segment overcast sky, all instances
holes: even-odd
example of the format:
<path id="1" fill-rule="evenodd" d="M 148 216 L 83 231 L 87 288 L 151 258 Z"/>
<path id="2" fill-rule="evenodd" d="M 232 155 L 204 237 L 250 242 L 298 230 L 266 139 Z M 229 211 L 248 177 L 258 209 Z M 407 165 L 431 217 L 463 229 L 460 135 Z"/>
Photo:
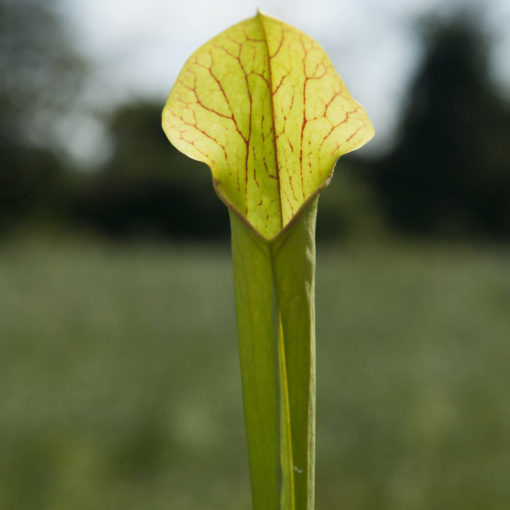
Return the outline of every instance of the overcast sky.
<path id="1" fill-rule="evenodd" d="M 410 0 L 262 0 L 256 2 L 244 0 L 60 0 L 79 48 L 94 62 L 94 71 L 88 96 L 91 103 L 100 106 L 124 101 L 134 97 L 151 97 L 164 103 L 178 72 L 191 53 L 214 36 L 228 27 L 255 14 L 257 8 L 302 30 L 320 42 L 354 97 L 364 105 L 376 129 L 372 150 L 384 147 L 392 135 L 407 84 L 419 60 L 420 48 L 413 20 L 431 13 L 444 13 L 468 1 Z M 506 0 L 484 0 L 484 17 L 495 44 L 493 67 L 499 80 L 508 85 L 510 81 L 510 2 Z"/>

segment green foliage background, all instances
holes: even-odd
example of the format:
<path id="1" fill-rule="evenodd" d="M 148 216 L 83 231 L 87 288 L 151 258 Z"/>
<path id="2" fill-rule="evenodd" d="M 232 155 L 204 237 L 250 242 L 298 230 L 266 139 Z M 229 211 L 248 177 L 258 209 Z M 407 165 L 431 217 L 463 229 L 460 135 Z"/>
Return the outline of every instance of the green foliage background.
<path id="1" fill-rule="evenodd" d="M 109 156 L 95 168 L 79 173 L 74 162 L 64 157 L 55 140 L 65 118 L 79 113 L 80 84 L 87 81 L 87 67 L 49 3 L 40 0 L 0 1 L 0 29 L 0 160 L 0 238 L 22 229 L 48 227 L 83 229 L 114 238 L 210 239 L 228 238 L 227 213 L 212 191 L 210 170 L 173 150 L 159 127 L 163 100 L 139 100 L 117 106 L 108 112 L 96 112 L 97 120 L 103 124 L 111 140 Z M 384 230 L 417 237 L 510 240 L 510 109 L 507 92 L 495 85 L 490 72 L 490 34 L 485 33 L 479 12 L 473 8 L 446 19 L 430 19 L 414 23 L 417 33 L 421 34 L 423 54 L 406 94 L 402 97 L 403 111 L 393 144 L 385 153 L 363 159 L 343 158 L 331 185 L 336 189 L 324 197 L 318 228 L 328 238 L 372 237 Z"/>

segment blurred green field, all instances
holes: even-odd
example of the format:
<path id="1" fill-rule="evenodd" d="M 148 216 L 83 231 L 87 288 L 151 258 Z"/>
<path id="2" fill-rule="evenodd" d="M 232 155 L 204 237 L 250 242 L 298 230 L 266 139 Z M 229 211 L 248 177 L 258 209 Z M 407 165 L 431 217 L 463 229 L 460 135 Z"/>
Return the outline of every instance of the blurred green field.
<path id="1" fill-rule="evenodd" d="M 250 503 L 228 246 L 112 245 L 88 239 L 43 241 L 31 239 L 0 246 L 0 509 L 5 510 L 221 510 L 249 510 Z M 392 243 L 383 245 L 357 244 L 318 247 L 317 289 L 318 389 L 318 441 L 317 510 L 501 510 L 510 508 L 510 248 Z"/>

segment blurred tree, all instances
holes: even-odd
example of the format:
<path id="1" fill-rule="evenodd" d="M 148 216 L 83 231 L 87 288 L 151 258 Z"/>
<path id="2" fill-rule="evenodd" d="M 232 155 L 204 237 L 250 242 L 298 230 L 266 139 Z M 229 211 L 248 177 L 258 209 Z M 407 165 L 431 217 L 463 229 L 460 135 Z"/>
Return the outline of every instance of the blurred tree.
<path id="1" fill-rule="evenodd" d="M 54 1 L 48 0 L 0 0 L 0 142 L 4 145 L 41 145 L 48 142 L 52 131 L 52 124 L 58 114 L 69 110 L 85 72 L 84 61 L 72 45 L 71 39 L 55 9 Z"/>
<path id="2" fill-rule="evenodd" d="M 26 218 L 36 216 L 42 212 L 48 213 L 55 204 L 56 195 L 66 195 L 63 189 L 64 169 L 51 150 L 51 144 L 54 139 L 56 121 L 63 112 L 69 110 L 84 73 L 84 63 L 73 47 L 52 2 L 47 0 L 0 0 L 0 232 Z"/>
<path id="3" fill-rule="evenodd" d="M 319 213 L 317 225 L 317 236 L 319 240 L 332 239 L 371 239 L 378 238 L 385 233 L 383 214 L 373 191 L 361 177 L 365 171 L 366 162 L 355 155 L 346 155 L 339 160 L 333 177 L 329 185 L 321 194 L 319 202 Z"/>
<path id="4" fill-rule="evenodd" d="M 425 52 L 422 64 L 412 85 L 396 144 L 387 156 L 376 162 L 373 177 L 384 208 L 395 226 L 407 231 L 437 233 L 465 233 L 510 237 L 510 109 L 497 94 L 488 73 L 488 41 L 479 26 L 481 18 L 471 14 L 463 14 L 448 21 L 428 21 L 425 32 Z"/>
<path id="5" fill-rule="evenodd" d="M 140 102 L 123 106 L 113 113 L 109 123 L 113 145 L 112 157 L 83 187 L 73 206 L 75 217 L 89 228 L 97 229 L 115 237 L 135 235 L 165 237 L 212 238 L 228 234 L 228 216 L 225 208 L 214 194 L 210 172 L 207 167 L 184 156 L 170 145 L 161 128 L 161 103 Z"/>
<path id="6" fill-rule="evenodd" d="M 0 172 L 0 234 L 8 232 L 15 227 L 32 222 L 53 221 L 62 213 L 65 202 L 65 182 L 67 185 L 67 177 L 61 164 L 58 160 L 50 151 L 32 147 L 21 148 L 18 144 L 0 148 L 1 167 Z"/>

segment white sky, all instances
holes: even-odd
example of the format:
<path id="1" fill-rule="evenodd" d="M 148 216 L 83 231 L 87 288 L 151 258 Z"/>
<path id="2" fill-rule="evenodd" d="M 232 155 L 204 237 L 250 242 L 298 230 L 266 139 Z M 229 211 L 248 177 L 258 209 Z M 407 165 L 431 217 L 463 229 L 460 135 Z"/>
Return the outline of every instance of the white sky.
<path id="1" fill-rule="evenodd" d="M 302 30 L 322 44 L 354 97 L 364 105 L 376 129 L 376 137 L 369 145 L 375 150 L 382 148 L 390 141 L 407 83 L 417 63 L 420 52 L 419 42 L 413 35 L 413 21 L 419 16 L 434 12 L 442 12 L 467 2 L 431 0 L 263 0 L 256 2 L 244 0 L 61 0 L 78 46 L 95 64 L 87 100 L 94 106 L 102 107 L 137 97 L 151 97 L 164 102 L 181 67 L 193 51 L 226 28 L 255 14 L 257 8 Z M 510 82 L 510 3 L 506 0 L 485 0 L 486 17 L 496 44 L 493 63 L 497 74 L 508 86 Z M 86 132 L 92 133 L 90 124 Z"/>

